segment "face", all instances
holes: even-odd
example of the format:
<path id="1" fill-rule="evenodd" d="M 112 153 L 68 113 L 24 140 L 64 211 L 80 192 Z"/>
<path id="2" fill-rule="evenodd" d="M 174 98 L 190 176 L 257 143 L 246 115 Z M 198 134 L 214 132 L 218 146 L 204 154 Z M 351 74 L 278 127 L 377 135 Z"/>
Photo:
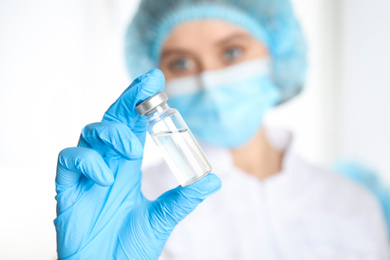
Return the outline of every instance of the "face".
<path id="1" fill-rule="evenodd" d="M 242 28 L 226 22 L 218 20 L 203 20 L 201 21 L 192 21 L 184 23 L 176 27 L 169 36 L 163 45 L 161 54 L 159 67 L 163 72 L 167 81 L 173 79 L 181 77 L 195 75 L 207 70 L 218 70 L 245 61 L 257 58 L 268 56 L 267 47 L 256 39 L 248 32 Z"/>

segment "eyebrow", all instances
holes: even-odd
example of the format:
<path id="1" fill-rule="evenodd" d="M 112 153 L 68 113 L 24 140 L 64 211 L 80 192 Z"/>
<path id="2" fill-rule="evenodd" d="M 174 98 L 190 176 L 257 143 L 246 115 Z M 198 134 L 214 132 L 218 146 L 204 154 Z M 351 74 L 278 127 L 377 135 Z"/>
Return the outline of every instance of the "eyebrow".
<path id="1" fill-rule="evenodd" d="M 173 54 L 182 55 L 188 55 L 189 53 L 189 52 L 183 49 L 179 49 L 175 48 L 177 49 L 171 49 L 165 50 L 161 53 L 160 58 L 160 60 L 165 57 Z"/>
<path id="2" fill-rule="evenodd" d="M 238 39 L 242 39 L 249 38 L 250 36 L 249 34 L 242 32 L 237 32 L 222 39 L 218 41 L 217 41 L 216 45 L 223 45 L 228 43 L 234 40 Z"/>
<path id="3" fill-rule="evenodd" d="M 228 44 L 228 43 L 237 39 L 245 39 L 250 37 L 249 34 L 242 32 L 238 32 L 233 34 L 219 40 L 214 44 L 217 46 Z M 179 55 L 190 55 L 190 54 L 186 49 L 174 48 L 172 49 L 168 49 L 163 51 L 160 56 L 160 60 L 167 56 L 174 55 L 174 54 Z"/>

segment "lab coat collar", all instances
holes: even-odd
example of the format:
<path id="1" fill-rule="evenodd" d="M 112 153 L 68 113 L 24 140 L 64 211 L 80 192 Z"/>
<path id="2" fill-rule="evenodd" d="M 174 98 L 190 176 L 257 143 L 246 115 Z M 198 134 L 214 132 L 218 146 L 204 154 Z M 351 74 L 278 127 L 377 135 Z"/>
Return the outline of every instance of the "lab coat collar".
<path id="1" fill-rule="evenodd" d="M 219 176 L 224 177 L 224 175 L 233 174 L 238 174 L 243 175 L 247 178 L 253 178 L 256 182 L 267 183 L 276 181 L 278 179 L 282 179 L 286 176 L 289 171 L 286 169 L 290 168 L 291 162 L 291 147 L 293 136 L 291 132 L 284 128 L 270 127 L 265 126 L 264 128 L 267 140 L 271 146 L 279 151 L 283 152 L 282 167 L 281 165 L 282 170 L 278 173 L 267 178 L 263 180 L 261 180 L 236 167 L 233 162 L 232 155 L 228 148 L 219 147 L 200 142 L 200 145 L 205 153 L 211 164 L 217 172 L 216 172 Z M 223 171 L 223 169 L 231 169 L 228 171 Z"/>

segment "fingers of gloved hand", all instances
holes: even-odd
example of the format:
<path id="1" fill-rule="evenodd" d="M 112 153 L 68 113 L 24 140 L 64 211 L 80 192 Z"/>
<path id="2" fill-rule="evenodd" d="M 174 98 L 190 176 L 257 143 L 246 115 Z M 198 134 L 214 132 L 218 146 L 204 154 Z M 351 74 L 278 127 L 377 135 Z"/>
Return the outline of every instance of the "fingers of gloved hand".
<path id="1" fill-rule="evenodd" d="M 131 84 L 118 99 L 106 112 L 103 118 L 103 121 L 115 121 L 124 123 L 133 128 L 136 122 L 139 117 L 135 109 L 136 105 L 157 93 L 163 91 L 165 83 L 165 79 L 163 73 L 158 69 L 152 69 L 152 70 L 134 80 Z"/>
<path id="2" fill-rule="evenodd" d="M 110 186 L 114 181 L 114 177 L 111 171 L 106 164 L 101 156 L 95 151 L 91 149 L 80 147 L 76 147 L 74 148 L 67 148 L 61 151 L 58 158 L 56 181 L 57 194 L 58 193 L 79 183 L 81 175 L 83 175 L 97 184 L 101 186 Z"/>
<path id="3" fill-rule="evenodd" d="M 159 236 L 169 235 L 178 222 L 179 222 L 183 219 L 195 209 L 197 205 L 201 203 L 205 199 L 219 190 L 221 186 L 221 181 L 215 174 L 209 174 L 193 184 L 186 187 L 178 187 L 167 192 L 160 196 L 156 201 L 152 202 L 149 210 L 150 220 L 153 230 L 155 230 Z"/>
<path id="4" fill-rule="evenodd" d="M 118 122 L 101 122 L 87 125 L 82 131 L 78 145 L 80 147 L 86 147 L 94 149 L 102 155 L 100 156 L 119 156 L 129 160 L 142 158 L 143 154 L 143 147 L 139 140 L 126 124 Z"/>

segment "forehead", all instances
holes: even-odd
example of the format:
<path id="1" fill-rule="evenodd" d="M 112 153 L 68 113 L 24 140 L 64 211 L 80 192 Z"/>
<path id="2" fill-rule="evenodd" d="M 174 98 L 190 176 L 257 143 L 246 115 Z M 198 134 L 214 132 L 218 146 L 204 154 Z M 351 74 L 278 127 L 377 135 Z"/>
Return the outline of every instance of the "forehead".
<path id="1" fill-rule="evenodd" d="M 219 20 L 209 19 L 211 20 L 201 20 L 189 21 L 181 24 L 175 27 L 175 28 L 167 38 L 163 45 L 163 50 L 167 48 L 173 48 L 198 49 L 209 45 L 213 45 L 218 43 L 230 37 L 235 35 L 250 36 L 249 32 L 243 28 L 225 21 Z"/>

